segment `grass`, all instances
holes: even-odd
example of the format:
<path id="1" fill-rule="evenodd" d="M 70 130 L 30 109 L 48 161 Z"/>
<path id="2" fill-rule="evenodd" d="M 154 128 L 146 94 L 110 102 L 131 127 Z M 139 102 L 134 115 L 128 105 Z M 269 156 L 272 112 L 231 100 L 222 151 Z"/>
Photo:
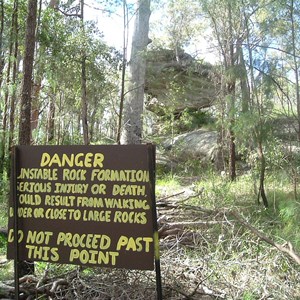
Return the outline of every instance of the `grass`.
<path id="1" fill-rule="evenodd" d="M 300 266 L 284 254 L 275 249 L 233 219 L 217 212 L 224 208 L 237 210 L 250 224 L 278 243 L 282 244 L 286 241 L 291 242 L 298 253 L 300 252 L 300 202 L 294 199 L 293 189 L 286 176 L 281 173 L 273 173 L 266 178 L 266 191 L 270 205 L 269 209 L 265 209 L 262 205 L 258 205 L 255 190 L 255 183 L 250 173 L 238 177 L 236 181 L 232 182 L 210 170 L 197 176 L 189 177 L 169 174 L 157 175 L 157 199 L 175 195 L 167 199 L 174 199 L 186 198 L 185 194 L 198 196 L 191 197 L 182 203 L 195 208 L 194 210 L 179 208 L 177 212 L 168 211 L 162 213 L 169 214 L 170 219 L 189 221 L 198 220 L 221 221 L 213 226 L 194 227 L 188 228 L 180 235 L 161 240 L 161 261 L 165 292 L 165 299 L 182 299 L 182 293 L 189 294 L 201 288 L 215 295 L 219 295 L 220 299 L 226 294 L 226 299 L 235 299 L 250 300 L 266 298 L 273 299 L 300 299 L 300 287 L 298 281 Z M 37 273 L 39 277 L 49 271 L 54 276 L 61 274 L 66 274 L 75 270 L 74 266 L 49 265 L 45 263 L 37 263 Z M 79 272 L 83 281 L 94 276 L 101 277 L 108 276 L 105 271 L 99 272 L 95 269 L 86 268 Z M 11 264 L 0 266 L 0 281 L 11 277 L 12 269 Z M 195 210 L 201 207 L 217 211 L 214 215 Z M 0 253 L 5 253 L 5 242 L 0 240 Z M 4 224 L 7 217 L 3 210 L 0 219 Z M 179 196 L 183 190 L 187 193 Z"/>
<path id="2" fill-rule="evenodd" d="M 269 203 L 269 208 L 267 209 L 257 203 L 257 185 L 250 173 L 239 177 L 233 182 L 210 171 L 203 174 L 198 178 L 192 178 L 189 188 L 192 188 L 195 193 L 199 192 L 201 196 L 189 199 L 189 205 L 200 206 L 211 209 L 216 209 L 225 208 L 236 209 L 242 214 L 255 226 L 275 236 L 280 241 L 290 241 L 300 253 L 300 229 L 298 225 L 300 222 L 300 201 L 294 199 L 293 188 L 284 173 L 273 173 L 266 178 L 266 191 Z M 167 174 L 157 180 L 157 198 L 178 193 L 186 188 L 186 182 L 184 177 Z"/>

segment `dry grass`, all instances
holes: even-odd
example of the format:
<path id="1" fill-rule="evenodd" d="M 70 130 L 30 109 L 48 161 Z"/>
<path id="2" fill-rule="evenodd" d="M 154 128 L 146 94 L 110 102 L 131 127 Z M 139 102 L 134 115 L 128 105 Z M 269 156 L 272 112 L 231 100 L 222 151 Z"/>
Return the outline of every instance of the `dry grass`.
<path id="1" fill-rule="evenodd" d="M 158 202 L 159 225 L 161 230 L 160 248 L 161 252 L 161 269 L 164 300 L 195 299 L 240 299 L 245 300 L 264 299 L 285 300 L 300 299 L 299 266 L 287 256 L 263 241 L 256 235 L 234 219 L 218 210 L 213 214 L 211 209 L 206 210 L 199 207 L 188 205 L 188 203 L 195 203 L 195 199 L 189 202 L 192 193 L 190 188 L 185 187 L 187 193 L 181 195 L 179 187 L 171 191 L 177 195 Z M 156 299 L 155 271 L 136 271 L 100 268 L 88 269 L 73 267 L 64 268 L 58 265 L 47 265 L 39 268 L 39 274 L 27 282 L 27 286 L 22 286 L 24 293 L 34 298 L 23 297 L 29 299 L 112 299 L 150 299 Z M 160 198 L 167 197 L 172 193 L 166 189 L 160 193 Z M 12 281 L 6 281 L 7 285 L 12 285 Z"/>

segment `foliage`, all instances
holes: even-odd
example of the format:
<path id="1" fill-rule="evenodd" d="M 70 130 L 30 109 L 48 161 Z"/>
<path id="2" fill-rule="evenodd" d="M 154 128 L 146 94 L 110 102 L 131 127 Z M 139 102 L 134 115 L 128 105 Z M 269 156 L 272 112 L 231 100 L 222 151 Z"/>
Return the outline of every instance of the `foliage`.
<path id="1" fill-rule="evenodd" d="M 167 87 L 165 96 L 170 100 L 170 106 L 160 108 L 152 125 L 156 136 L 148 135 L 147 141 L 161 141 L 163 137 L 182 133 L 204 127 L 217 128 L 222 139 L 223 165 L 227 166 L 229 159 L 228 135 L 232 133 L 237 156 L 237 179 L 233 182 L 228 180 L 227 168 L 222 174 L 209 163 L 205 164 L 198 159 L 181 162 L 168 174 L 165 169 L 163 174 L 157 169 L 157 196 L 162 199 L 167 195 L 179 193 L 189 180 L 194 182 L 188 187 L 189 191 L 198 195 L 185 203 L 211 209 L 234 208 L 241 212 L 250 222 L 280 243 L 290 241 L 299 253 L 300 243 L 299 165 L 299 105 L 300 101 L 299 82 L 300 9 L 298 1 L 211 0 L 173 1 L 153 1 L 154 7 L 159 14 L 154 13 L 151 32 L 153 43 L 153 60 L 160 62 L 156 50 L 163 48 L 174 64 L 167 70 L 163 71 L 157 81 L 163 80 Z M 37 109 L 37 125 L 32 134 L 32 144 L 82 144 L 81 104 L 82 58 L 86 61 L 88 112 L 88 123 L 91 134 L 91 144 L 111 143 L 115 141 L 119 107 L 122 54 L 104 41 L 102 31 L 94 21 L 84 21 L 84 28 L 78 16 L 80 8 L 77 1 L 60 1 L 58 9 L 51 9 L 43 1 L 38 21 L 33 86 L 33 109 Z M 227 277 L 234 282 L 240 273 L 250 281 L 249 287 L 239 280 L 243 287 L 237 294 L 238 299 L 258 299 L 264 288 L 264 279 L 279 272 L 287 278 L 282 284 L 287 286 L 288 277 L 293 279 L 299 270 L 291 266 L 291 262 L 264 246 L 243 228 L 232 222 L 232 226 L 218 226 L 203 229 L 194 249 L 175 244 L 179 249 L 177 253 L 167 250 L 164 259 L 171 253 L 186 267 L 190 261 L 196 265 L 195 269 L 212 285 L 219 282 L 225 290 Z M 5 227 L 7 220 L 7 202 L 9 186 L 10 138 L 16 145 L 20 108 L 19 98 L 23 76 L 22 69 L 25 45 L 25 24 L 27 15 L 27 0 L 18 0 L 18 33 L 12 30 L 15 0 L 2 1 L 4 9 L 0 48 L 0 147 L 3 151 L 3 167 L 0 171 L 1 180 L 0 211 L 0 227 Z M 194 88 L 193 67 L 177 70 L 176 63 L 186 51 L 191 59 L 203 62 L 210 53 L 214 58 L 214 73 L 212 85 L 216 92 L 212 100 L 213 109 L 207 110 L 188 106 L 187 90 Z M 262 148 L 266 164 L 265 187 L 270 204 L 267 210 L 256 204 L 262 163 L 257 146 Z M 97 13 L 101 10 L 111 16 L 117 12 L 122 3 L 118 0 L 96 1 Z M 51 266 L 52 275 L 76 271 L 75 267 Z M 254 267 L 259 267 L 267 273 L 259 275 L 260 281 L 256 282 L 247 272 L 247 266 L 255 273 Z M 187 278 L 191 274 L 183 270 L 181 276 L 171 273 L 170 278 L 180 284 L 179 278 Z M 39 275 L 46 274 L 48 266 L 39 262 L 37 270 Z M 199 92 L 207 88 L 201 78 L 196 83 Z M 0 237 L 0 254 L 5 253 L 5 240 Z M 87 281 L 94 273 L 87 269 L 82 272 Z M 210 272 L 200 273 L 199 260 Z M 181 99 L 183 108 L 178 109 L 175 99 Z M 10 266 L 7 270 L 1 269 L 1 276 L 7 276 Z M 129 3 L 128 8 L 133 17 L 136 13 Z M 270 297 L 281 299 L 275 292 Z M 176 159 L 177 153 L 175 148 L 172 158 Z M 14 61 L 16 74 L 13 79 Z M 14 100 L 16 106 L 14 111 L 12 105 Z M 12 124 L 7 123 L 11 117 Z"/>
<path id="2" fill-rule="evenodd" d="M 300 205 L 299 201 L 295 201 L 291 196 L 290 199 L 286 198 L 285 199 L 280 201 L 278 206 L 279 216 L 283 225 L 279 235 L 280 236 L 284 239 L 289 241 L 294 245 L 296 249 L 300 249 L 300 231 L 297 225 L 295 224 L 299 223 L 300 219 Z"/>
<path id="3" fill-rule="evenodd" d="M 192 131 L 203 127 L 208 128 L 211 124 L 213 127 L 213 119 L 209 111 L 197 110 L 190 108 L 186 108 L 180 112 L 176 113 L 168 108 L 166 108 L 163 117 L 160 118 L 161 125 L 159 130 L 160 134 L 176 134 L 184 132 Z"/>

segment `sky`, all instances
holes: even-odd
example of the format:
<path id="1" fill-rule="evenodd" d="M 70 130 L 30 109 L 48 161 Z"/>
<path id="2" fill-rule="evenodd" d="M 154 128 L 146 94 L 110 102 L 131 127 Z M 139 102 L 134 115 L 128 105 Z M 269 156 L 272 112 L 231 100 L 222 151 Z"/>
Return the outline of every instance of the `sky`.
<path id="1" fill-rule="evenodd" d="M 86 1 L 85 14 L 85 18 L 88 19 L 97 21 L 100 31 L 102 31 L 104 35 L 104 39 L 108 45 L 113 46 L 117 49 L 121 51 L 123 47 L 123 6 L 119 7 L 113 14 L 109 15 L 101 10 L 100 4 L 95 1 L 97 0 L 90 0 Z M 198 53 L 200 58 L 204 60 L 213 64 L 220 59 L 219 58 L 216 53 L 213 52 L 207 41 L 203 37 L 197 42 L 192 44 L 185 50 L 190 54 Z M 130 51 L 130 37 L 131 37 L 134 20 L 133 16 L 129 23 L 129 31 L 128 54 Z M 152 11 L 150 18 L 150 24 L 152 20 L 159 20 L 161 19 L 159 11 Z M 127 3 L 132 4 L 136 1 L 134 0 L 127 0 Z M 160 32 L 157 32 L 157 36 L 159 36 Z"/>
<path id="2" fill-rule="evenodd" d="M 99 4 L 97 4 L 95 0 L 90 0 L 87 5 L 85 9 L 85 18 L 88 20 L 92 20 L 97 21 L 99 30 L 103 32 L 104 36 L 104 40 L 109 44 L 107 45 L 113 46 L 119 50 L 123 49 L 123 7 L 118 8 L 114 13 L 109 16 L 107 13 L 95 8 L 99 8 Z M 134 21 L 135 20 L 131 19 L 130 28 Z M 127 0 L 128 3 L 133 3 L 133 0 Z"/>

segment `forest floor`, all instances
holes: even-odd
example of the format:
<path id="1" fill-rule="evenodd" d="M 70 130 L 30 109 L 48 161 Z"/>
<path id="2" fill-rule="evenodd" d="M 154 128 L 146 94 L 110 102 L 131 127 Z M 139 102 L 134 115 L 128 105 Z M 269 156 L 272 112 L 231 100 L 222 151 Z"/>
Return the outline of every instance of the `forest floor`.
<path id="1" fill-rule="evenodd" d="M 205 202 L 203 198 L 205 191 L 194 186 L 192 178 L 176 186 L 157 186 L 157 200 L 158 220 L 160 239 L 160 261 L 162 281 L 163 300 L 192 299 L 241 299 L 245 300 L 268 299 L 282 300 L 287 299 L 300 299 L 300 285 L 299 278 L 300 266 L 292 256 L 293 251 L 281 251 L 289 248 L 285 245 L 280 249 L 273 246 L 260 228 L 254 227 L 242 216 L 243 207 L 236 211 L 225 207 L 209 208 L 202 206 Z M 35 276 L 27 276 L 22 279 L 21 290 L 25 296 L 21 299 L 129 299 L 156 299 L 156 277 L 154 271 L 138 271 L 98 268 L 81 268 L 68 265 L 61 265 L 38 263 Z M 0 292 L 0 299 L 12 299 L 13 295 L 12 262 L 2 261 L 0 268 L 8 274 L 5 280 L 1 275 Z"/>

